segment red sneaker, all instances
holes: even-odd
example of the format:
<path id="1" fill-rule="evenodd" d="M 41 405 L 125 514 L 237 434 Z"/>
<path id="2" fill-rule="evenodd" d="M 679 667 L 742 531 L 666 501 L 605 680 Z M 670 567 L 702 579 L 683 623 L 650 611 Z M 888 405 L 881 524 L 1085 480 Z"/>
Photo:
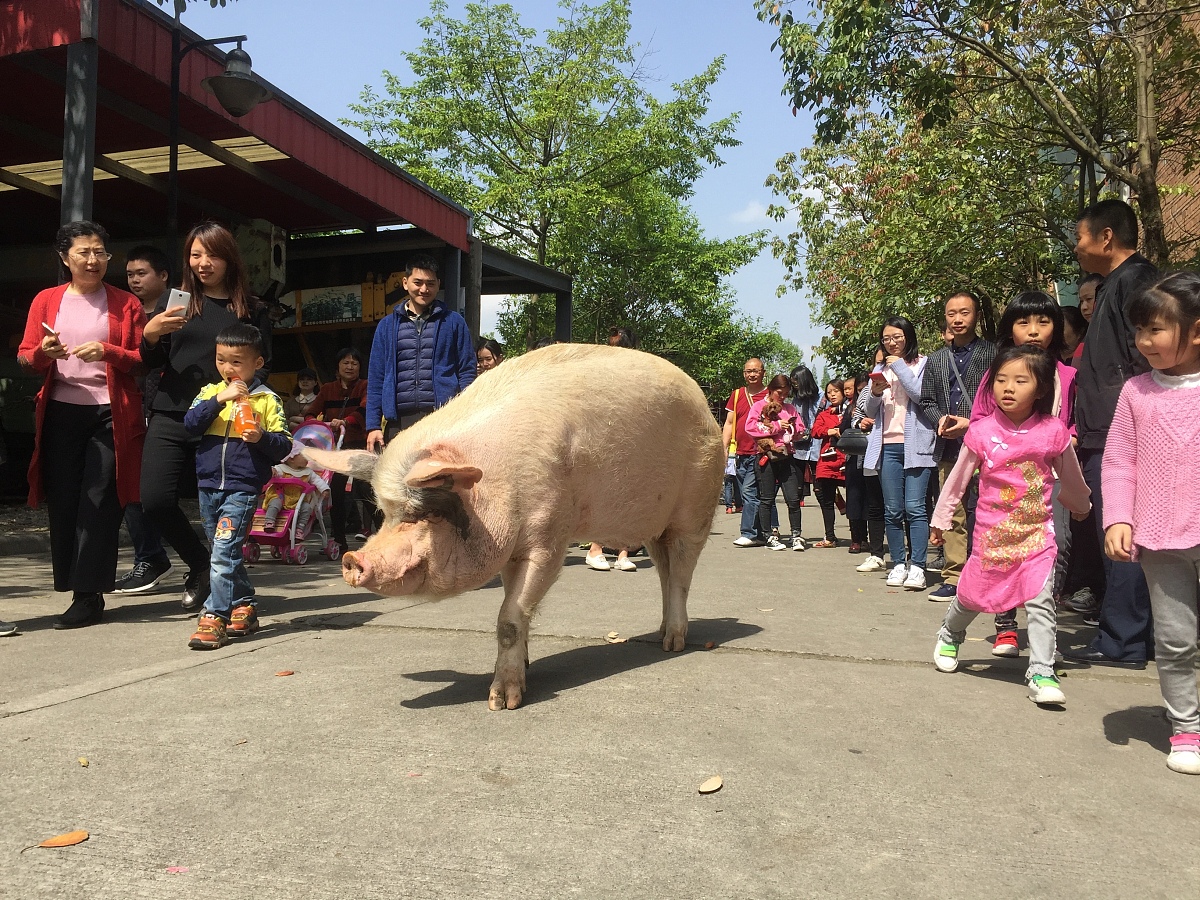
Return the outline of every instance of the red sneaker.
<path id="1" fill-rule="evenodd" d="M 229 638 L 241 637 L 249 635 L 258 630 L 260 625 L 255 606 L 251 604 L 243 604 L 233 608 L 230 621 L 226 629 Z"/>
<path id="2" fill-rule="evenodd" d="M 189 648 L 197 650 L 208 650 L 215 649 L 225 646 L 229 641 L 226 629 L 226 623 L 220 618 L 205 612 L 199 618 L 196 630 L 189 640 Z"/>
<path id="3" fill-rule="evenodd" d="M 1018 641 L 1018 634 L 1014 631 L 1003 631 L 997 633 L 992 650 L 992 655 L 999 657 L 1016 657 L 1020 655 L 1020 651 Z"/>

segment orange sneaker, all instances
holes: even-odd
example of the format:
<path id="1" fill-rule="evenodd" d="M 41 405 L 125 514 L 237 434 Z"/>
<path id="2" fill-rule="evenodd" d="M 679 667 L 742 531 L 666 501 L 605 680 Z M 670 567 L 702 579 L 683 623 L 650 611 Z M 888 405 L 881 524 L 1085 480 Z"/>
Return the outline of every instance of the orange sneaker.
<path id="1" fill-rule="evenodd" d="M 248 636 L 259 629 L 260 625 L 255 606 L 251 604 L 242 604 L 234 607 L 231 614 L 231 619 L 227 629 L 227 634 L 229 638 Z"/>
<path id="2" fill-rule="evenodd" d="M 189 640 L 189 648 L 199 650 L 207 650 L 216 649 L 227 645 L 229 641 L 224 620 L 205 611 L 199 618 L 195 632 Z"/>

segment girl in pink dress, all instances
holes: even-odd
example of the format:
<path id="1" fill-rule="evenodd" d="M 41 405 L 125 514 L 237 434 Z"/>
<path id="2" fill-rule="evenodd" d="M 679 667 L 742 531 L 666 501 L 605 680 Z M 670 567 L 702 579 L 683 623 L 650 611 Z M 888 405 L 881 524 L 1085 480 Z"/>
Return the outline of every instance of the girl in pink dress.
<path id="1" fill-rule="evenodd" d="M 1127 380 L 1119 397 L 1103 456 L 1102 481 L 1106 554 L 1116 562 L 1139 560 L 1146 577 L 1153 614 L 1156 664 L 1161 690 L 1172 731 L 1167 767 L 1182 774 L 1200 774 L 1200 700 L 1197 693 L 1197 612 L 1200 599 L 1200 491 L 1197 487 L 1196 449 L 1200 442 L 1200 420 L 1195 413 L 1200 404 L 1200 274 L 1180 271 L 1163 279 L 1134 299 L 1128 307 L 1129 321 L 1134 325 L 1136 345 L 1154 371 Z"/>
<path id="2" fill-rule="evenodd" d="M 1055 360 L 1050 354 L 1030 344 L 1000 350 L 984 383 L 995 400 L 996 409 L 987 417 L 973 421 L 963 440 L 963 450 L 941 494 L 932 521 L 932 543 L 941 544 L 943 530 L 950 528 L 952 515 L 977 468 L 980 474 L 973 552 L 963 569 L 956 597 L 949 607 L 937 639 L 933 661 L 940 672 L 956 672 L 959 650 L 968 626 L 979 612 L 999 613 L 1024 605 L 1027 613 L 1030 660 L 1026 675 L 1029 698 L 1039 704 L 1062 705 L 1066 701 L 1054 673 L 1056 615 L 1052 591 L 1056 549 L 1051 499 L 1056 478 L 1061 479 L 1059 501 L 1079 518 L 1090 512 L 1089 495 L 1065 424 L 1051 412 L 1055 388 Z"/>
<path id="3" fill-rule="evenodd" d="M 996 339 L 998 350 L 1011 346 L 1033 345 L 1049 353 L 1056 361 L 1053 397 L 1050 412 L 1067 425 L 1074 437 L 1074 368 L 1060 361 L 1065 339 L 1064 314 L 1055 299 L 1042 291 L 1028 291 L 1020 294 L 1008 304 L 997 326 Z M 1054 590 L 1056 601 L 1066 580 L 1066 567 L 1069 559 L 1071 530 L 1069 513 L 1060 503 L 1054 503 L 1054 526 L 1058 553 L 1055 568 Z M 994 656 L 1013 657 L 1019 656 L 1016 610 L 1012 609 L 995 616 L 996 634 L 992 652 Z M 998 407 L 990 389 L 986 384 L 981 384 L 974 402 L 970 418 L 972 422 L 992 415 Z"/>

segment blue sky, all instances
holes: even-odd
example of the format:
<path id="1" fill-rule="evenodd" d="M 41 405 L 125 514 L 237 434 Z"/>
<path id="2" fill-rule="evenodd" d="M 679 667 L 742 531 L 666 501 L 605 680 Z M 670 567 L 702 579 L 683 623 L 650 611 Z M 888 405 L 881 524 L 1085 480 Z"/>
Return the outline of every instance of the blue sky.
<path id="1" fill-rule="evenodd" d="M 692 206 L 708 234 L 720 238 L 763 228 L 785 230 L 764 215 L 773 195 L 762 184 L 781 154 L 804 147 L 811 139 L 811 121 L 803 112 L 794 118 L 781 94 L 782 76 L 778 58 L 770 49 L 775 31 L 757 20 L 751 0 L 693 0 L 685 5 L 657 0 L 633 0 L 633 38 L 648 54 L 648 69 L 659 84 L 650 88 L 666 92 L 671 84 L 698 73 L 718 54 L 726 57 L 726 70 L 712 92 L 711 113 L 714 118 L 736 111 L 742 113 L 737 133 L 742 145 L 724 152 L 725 165 L 709 172 L 698 182 Z M 206 38 L 243 33 L 250 37 L 244 48 L 252 55 L 255 72 L 332 122 L 345 116 L 365 84 L 381 87 L 385 68 L 402 78 L 409 73 L 400 53 L 417 45 L 424 35 L 415 22 L 429 11 L 425 0 L 232 0 L 226 7 L 213 9 L 203 0 L 189 5 L 183 22 Z M 731 281 L 741 311 L 769 322 L 777 322 L 783 335 L 798 344 L 807 359 L 822 333 L 809 324 L 809 299 L 792 292 L 779 299 L 774 295 L 784 271 L 766 249 L 759 259 L 736 274 Z M 559 10 L 549 0 L 510 0 L 526 25 L 542 28 L 553 23 Z M 482 325 L 487 331 L 494 319 L 499 298 L 485 298 Z M 463 3 L 451 0 L 451 12 L 462 10 Z"/>

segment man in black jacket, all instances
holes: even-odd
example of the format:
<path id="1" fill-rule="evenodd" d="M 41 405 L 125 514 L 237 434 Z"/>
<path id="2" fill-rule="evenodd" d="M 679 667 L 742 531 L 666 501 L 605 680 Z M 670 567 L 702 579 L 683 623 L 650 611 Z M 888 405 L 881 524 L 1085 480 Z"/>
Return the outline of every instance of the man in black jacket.
<path id="1" fill-rule="evenodd" d="M 1134 297 L 1160 276 L 1155 266 L 1137 252 L 1138 224 L 1134 210 L 1122 201 L 1109 198 L 1087 208 L 1077 223 L 1075 253 L 1082 270 L 1103 276 L 1076 377 L 1075 415 L 1079 446 L 1078 454 L 1091 495 L 1101 546 L 1103 542 L 1103 499 L 1101 493 L 1101 463 L 1106 440 L 1121 389 L 1128 378 L 1149 370 L 1149 365 L 1136 347 L 1127 307 Z M 1087 648 L 1063 653 L 1070 660 L 1141 667 L 1153 653 L 1153 631 L 1148 589 L 1139 563 L 1114 562 L 1104 558 L 1107 587 L 1101 606 L 1098 635 Z"/>
<path id="2" fill-rule="evenodd" d="M 944 310 L 947 329 L 952 341 L 930 355 L 924 372 L 920 404 L 930 422 L 937 422 L 937 436 L 934 449 L 934 459 L 938 465 L 940 483 L 944 484 L 955 464 L 969 421 L 976 393 L 996 353 L 996 345 L 978 336 L 979 300 L 969 291 L 960 291 L 948 297 Z M 969 553 L 977 490 L 974 483 L 953 515 L 953 529 L 945 533 L 943 583 L 929 595 L 932 600 L 953 600 L 958 580 Z"/>

